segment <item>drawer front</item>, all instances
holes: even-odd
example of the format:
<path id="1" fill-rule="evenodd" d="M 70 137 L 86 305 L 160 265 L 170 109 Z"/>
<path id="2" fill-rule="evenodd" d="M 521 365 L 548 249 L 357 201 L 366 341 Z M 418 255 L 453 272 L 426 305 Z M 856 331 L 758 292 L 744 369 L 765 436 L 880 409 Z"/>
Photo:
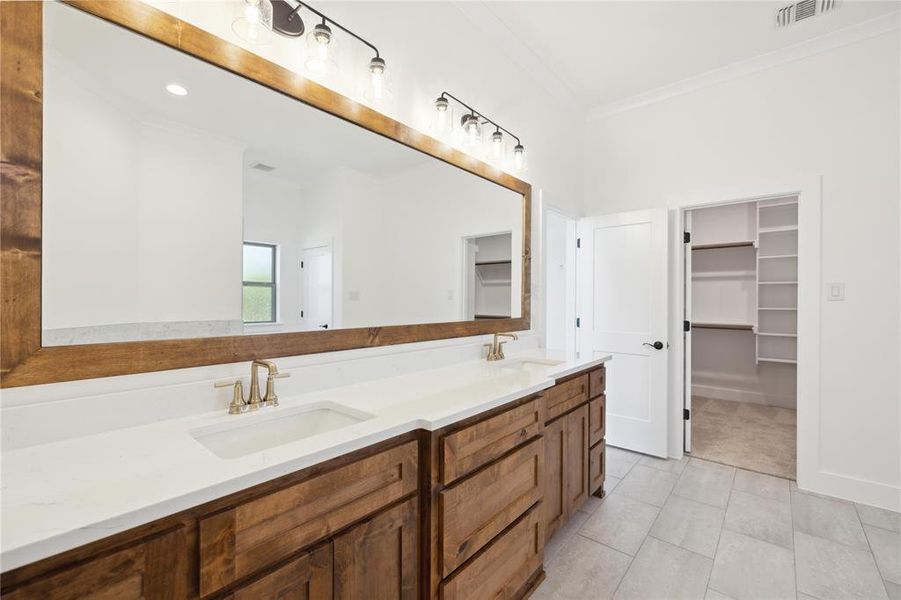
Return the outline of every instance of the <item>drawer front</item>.
<path id="1" fill-rule="evenodd" d="M 469 426 L 444 436 L 442 441 L 441 482 L 446 485 L 490 462 L 540 433 L 544 418 L 544 403 L 542 397 L 536 397 L 530 401 Z"/>
<path id="2" fill-rule="evenodd" d="M 605 479 L 605 464 L 606 452 L 605 454 L 606 444 L 604 440 L 589 450 L 589 456 L 590 469 L 589 486 L 590 493 L 593 495 L 603 486 Z"/>
<path id="3" fill-rule="evenodd" d="M 543 560 L 544 541 L 543 522 L 540 504 L 529 510 L 516 524 L 496 539 L 481 555 L 442 584 L 442 600 L 503 600 L 520 598 L 528 585 L 541 567 Z"/>
<path id="4" fill-rule="evenodd" d="M 604 365 L 598 369 L 589 372 L 589 385 L 590 397 L 592 398 L 596 397 L 605 392 L 606 382 L 606 370 Z"/>
<path id="5" fill-rule="evenodd" d="M 573 409 L 588 400 L 588 374 L 565 381 L 549 389 L 545 392 L 546 396 L 547 413 L 546 418 L 549 421 Z"/>
<path id="6" fill-rule="evenodd" d="M 541 499 L 543 488 L 544 453 L 543 438 L 537 438 L 509 455 L 489 465 L 470 477 L 440 492 L 439 505 L 442 528 L 441 546 L 442 578 L 447 576 L 484 546 L 528 509 Z"/>
<path id="7" fill-rule="evenodd" d="M 39 577 L 32 582 L 3 593 L 4 600 L 84 600 L 125 599 L 168 600 L 172 598 L 184 598 L 188 596 L 187 553 L 185 529 L 179 528 L 149 540 L 57 572 Z"/>
<path id="8" fill-rule="evenodd" d="M 273 493 L 201 519 L 199 523 L 200 595 L 206 595 L 265 568 L 330 535 L 340 529 L 415 491 L 418 485 L 418 455 L 417 442 L 413 441 L 362 459 Z"/>
<path id="9" fill-rule="evenodd" d="M 589 402 L 589 433 L 590 445 L 594 446 L 605 437 L 605 410 L 606 398 L 604 393 Z"/>
<path id="10" fill-rule="evenodd" d="M 225 598 L 231 600 L 286 599 L 295 600 L 328 600 L 332 599 L 333 573 L 333 559 L 332 544 L 328 543 L 291 561 L 272 572 L 250 583 L 235 590 Z"/>

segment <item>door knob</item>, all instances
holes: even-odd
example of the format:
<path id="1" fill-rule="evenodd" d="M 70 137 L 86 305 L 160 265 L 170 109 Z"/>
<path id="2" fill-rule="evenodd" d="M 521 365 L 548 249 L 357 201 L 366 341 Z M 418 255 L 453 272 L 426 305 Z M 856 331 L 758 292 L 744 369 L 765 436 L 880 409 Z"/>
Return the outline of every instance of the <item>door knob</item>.
<path id="1" fill-rule="evenodd" d="M 323 325 L 319 325 L 319 327 L 324 329 L 328 329 L 328 324 L 321 324 Z"/>
<path id="2" fill-rule="evenodd" d="M 664 346 L 663 342 L 659 341 L 655 341 L 654 343 L 650 343 L 646 342 L 642 345 L 647 346 L 656 349 L 656 350 L 660 350 L 664 348 Z"/>

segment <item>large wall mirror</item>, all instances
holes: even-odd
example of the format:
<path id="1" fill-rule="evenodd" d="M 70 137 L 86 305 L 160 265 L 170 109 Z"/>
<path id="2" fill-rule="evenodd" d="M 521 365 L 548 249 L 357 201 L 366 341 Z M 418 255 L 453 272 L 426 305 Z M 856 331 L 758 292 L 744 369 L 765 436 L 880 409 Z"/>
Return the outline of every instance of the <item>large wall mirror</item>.
<path id="1" fill-rule="evenodd" d="M 529 187 L 381 115 L 141 3 L 51 2 L 4 11 L 22 27 L 36 23 L 40 30 L 5 40 L 3 49 L 29 53 L 44 89 L 37 114 L 16 102 L 2 110 L 21 110 L 21 127 L 41 125 L 39 219 L 39 303 L 4 311 L 3 328 L 39 325 L 39 332 L 22 333 L 38 345 L 29 357 L 4 344 L 4 386 L 98 376 L 484 333 L 528 328 Z M 3 282 L 31 267 L 4 261 Z M 4 100 L 21 91 L 11 75 L 4 74 Z M 14 198 L 19 212 L 34 193 L 20 185 Z M 11 217 L 12 191 L 4 191 L 3 217 Z M 75 350 L 83 363 L 96 359 L 108 367 L 72 365 Z M 4 135 L 4 162 L 18 142 Z M 67 356 L 69 365 L 62 373 L 51 368 Z"/>

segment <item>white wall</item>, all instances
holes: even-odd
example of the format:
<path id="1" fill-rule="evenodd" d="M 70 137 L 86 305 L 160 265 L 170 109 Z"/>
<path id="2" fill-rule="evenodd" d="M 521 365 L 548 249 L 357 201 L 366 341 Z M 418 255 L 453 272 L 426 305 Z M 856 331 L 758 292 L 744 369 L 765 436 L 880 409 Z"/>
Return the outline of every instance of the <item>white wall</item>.
<path id="1" fill-rule="evenodd" d="M 585 214 L 598 214 L 676 204 L 706 190 L 727 189 L 769 180 L 815 175 L 822 177 L 822 281 L 845 281 L 847 301 L 821 303 L 819 422 L 801 422 L 800 428 L 815 428 L 819 446 L 798 449 L 812 454 L 815 472 L 808 475 L 821 491 L 901 509 L 901 405 L 897 373 L 899 362 L 899 130 L 899 36 L 897 29 L 877 36 L 593 121 L 587 128 Z"/>

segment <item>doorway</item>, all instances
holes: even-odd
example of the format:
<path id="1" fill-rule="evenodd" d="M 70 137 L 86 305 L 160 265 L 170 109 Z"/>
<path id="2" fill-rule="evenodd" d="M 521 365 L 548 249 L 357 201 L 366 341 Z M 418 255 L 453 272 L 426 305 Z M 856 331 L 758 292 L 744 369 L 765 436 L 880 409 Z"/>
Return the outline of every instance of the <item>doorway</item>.
<path id="1" fill-rule="evenodd" d="M 307 331 L 334 328 L 333 311 L 333 284 L 332 253 L 329 245 L 303 249 L 301 265 L 303 287 L 303 304 L 301 308 L 301 319 L 303 330 Z"/>
<path id="2" fill-rule="evenodd" d="M 684 354 L 685 450 L 695 457 L 794 480 L 797 472 L 797 388 L 799 299 L 799 226 L 797 194 L 788 196 L 694 208 L 684 211 Z"/>

